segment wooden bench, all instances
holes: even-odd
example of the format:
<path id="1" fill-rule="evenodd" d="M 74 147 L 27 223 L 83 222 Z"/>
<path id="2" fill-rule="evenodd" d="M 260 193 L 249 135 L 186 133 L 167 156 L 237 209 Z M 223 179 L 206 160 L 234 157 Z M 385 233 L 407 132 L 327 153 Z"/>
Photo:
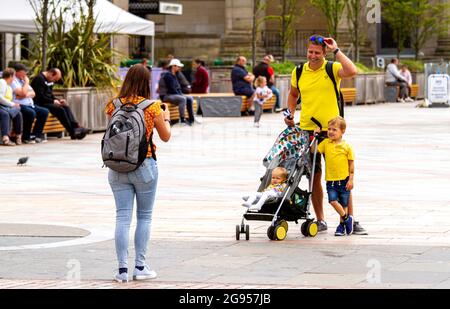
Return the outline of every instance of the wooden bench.
<path id="1" fill-rule="evenodd" d="M 357 93 L 356 88 L 341 88 L 341 90 L 345 104 L 354 105 L 356 101 L 356 97 Z"/>
<path id="2" fill-rule="evenodd" d="M 237 117 L 241 116 L 242 98 L 241 96 L 237 96 L 231 92 L 220 92 L 216 93 L 195 93 L 189 94 L 193 97 L 198 100 L 198 113 L 201 113 L 205 117 Z"/>
<path id="3" fill-rule="evenodd" d="M 400 96 L 400 88 L 397 84 L 397 86 L 389 86 L 385 85 L 385 87 L 384 92 L 386 101 L 396 102 L 398 97 Z M 411 90 L 409 94 L 409 97 L 417 99 L 417 97 L 419 94 L 419 85 L 417 84 L 411 84 Z M 389 94 L 389 98 L 386 98 L 387 92 L 387 88 L 390 88 L 388 87 L 396 88 L 396 91 L 395 89 L 396 95 L 395 100 L 393 100 L 393 92 Z"/>
<path id="4" fill-rule="evenodd" d="M 263 110 L 269 110 L 267 111 L 273 112 L 276 102 L 276 98 L 274 94 L 270 99 L 266 100 L 263 105 Z M 252 100 L 251 100 L 245 96 L 242 96 L 242 103 L 241 112 L 243 113 L 248 111 L 252 105 L 253 104 Z"/>
<path id="5" fill-rule="evenodd" d="M 178 105 L 171 103 L 167 102 L 163 102 L 166 103 L 168 105 L 170 113 L 170 119 L 173 123 L 174 122 L 180 119 L 180 117 Z M 196 114 L 197 108 L 197 100 L 194 99 L 193 102 L 193 107 L 194 115 Z M 186 108 L 185 113 L 185 118 L 188 119 L 189 117 L 187 110 Z"/>
<path id="6" fill-rule="evenodd" d="M 410 96 L 411 98 L 415 98 L 416 99 L 418 95 L 419 91 L 419 85 L 417 84 L 412 84 L 411 87 L 411 91 Z"/>
<path id="7" fill-rule="evenodd" d="M 43 133 L 46 137 L 48 133 L 57 133 L 57 137 L 60 138 L 64 137 L 65 129 L 64 127 L 56 117 L 49 113 L 48 117 L 44 126 Z M 34 120 L 33 127 L 35 123 L 35 121 Z"/>

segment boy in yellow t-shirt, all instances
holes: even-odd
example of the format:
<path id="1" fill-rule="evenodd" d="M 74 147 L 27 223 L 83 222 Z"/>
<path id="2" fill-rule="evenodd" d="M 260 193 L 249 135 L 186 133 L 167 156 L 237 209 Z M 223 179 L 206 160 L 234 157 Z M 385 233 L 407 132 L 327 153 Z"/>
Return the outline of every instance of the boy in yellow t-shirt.
<path id="1" fill-rule="evenodd" d="M 342 137 L 345 132 L 346 124 L 345 119 L 339 116 L 332 119 L 328 122 L 328 136 L 318 147 L 318 152 L 324 154 L 326 165 L 326 172 L 325 177 L 327 184 L 327 190 L 329 202 L 340 215 L 340 223 L 335 232 L 335 236 L 351 235 L 353 232 L 353 220 L 352 216 L 348 215 L 348 204 L 350 195 L 350 191 L 353 187 L 354 165 L 354 153 L 352 148 Z"/>

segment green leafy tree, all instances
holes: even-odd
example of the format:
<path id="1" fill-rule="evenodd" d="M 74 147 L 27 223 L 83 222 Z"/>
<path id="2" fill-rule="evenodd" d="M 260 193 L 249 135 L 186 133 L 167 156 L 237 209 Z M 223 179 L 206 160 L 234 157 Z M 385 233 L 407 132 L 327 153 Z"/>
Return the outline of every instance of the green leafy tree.
<path id="1" fill-rule="evenodd" d="M 304 10 L 297 7 L 298 1 L 296 0 L 281 0 L 281 4 L 279 6 L 280 11 L 281 11 L 280 15 L 270 15 L 266 16 L 264 20 L 274 20 L 279 21 L 280 25 L 280 38 L 282 50 L 281 51 L 282 62 L 285 62 L 286 58 L 286 53 L 290 46 L 293 36 L 294 38 L 295 32 L 294 24 L 296 19 L 304 14 Z"/>
<path id="2" fill-rule="evenodd" d="M 414 16 L 414 9 L 412 6 L 412 0 L 382 0 L 382 12 L 384 20 L 388 23 L 392 31 L 393 39 L 396 44 L 397 58 L 399 58 L 402 50 L 404 49 L 406 40 L 411 37 L 411 31 L 413 20 L 412 16 Z"/>
<path id="3" fill-rule="evenodd" d="M 361 4 L 361 0 L 346 0 L 347 17 L 347 21 L 351 35 L 351 39 L 353 47 L 353 53 L 352 57 L 354 61 L 359 62 L 360 43 L 364 40 L 364 32 L 362 28 L 361 19 L 362 14 L 364 14 L 364 10 Z"/>
<path id="4" fill-rule="evenodd" d="M 413 47 L 415 54 L 415 60 L 417 60 L 420 50 L 433 35 L 437 34 L 441 34 L 447 31 L 450 20 L 449 12 L 450 4 L 448 3 L 440 3 L 430 4 L 428 0 L 411 0 L 412 14 L 411 19 L 412 21 L 410 30 L 411 30 L 412 47 Z"/>
<path id="5" fill-rule="evenodd" d="M 337 41 L 338 39 L 338 26 L 342 16 L 345 6 L 345 2 L 349 2 L 344 0 L 310 0 L 311 4 L 316 7 L 326 16 L 327 20 L 327 28 L 329 35 Z"/>
<path id="6" fill-rule="evenodd" d="M 252 66 L 255 66 L 256 62 L 256 53 L 257 47 L 258 33 L 260 32 L 260 28 L 264 20 L 265 19 L 260 17 L 262 12 L 266 9 L 266 4 L 264 0 L 253 0 L 253 10 L 252 31 Z"/>

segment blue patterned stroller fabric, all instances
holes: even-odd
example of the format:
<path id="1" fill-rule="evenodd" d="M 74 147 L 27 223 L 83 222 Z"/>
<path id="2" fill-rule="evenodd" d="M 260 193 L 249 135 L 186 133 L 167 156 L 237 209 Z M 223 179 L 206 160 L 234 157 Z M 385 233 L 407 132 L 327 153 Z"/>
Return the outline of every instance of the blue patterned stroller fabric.
<path id="1" fill-rule="evenodd" d="M 274 159 L 279 158 L 279 162 L 285 161 L 292 158 L 299 159 L 308 146 L 309 142 L 309 136 L 308 132 L 302 130 L 296 126 L 294 127 L 288 127 L 280 133 L 276 141 L 271 149 L 264 159 L 262 164 L 267 167 Z"/>

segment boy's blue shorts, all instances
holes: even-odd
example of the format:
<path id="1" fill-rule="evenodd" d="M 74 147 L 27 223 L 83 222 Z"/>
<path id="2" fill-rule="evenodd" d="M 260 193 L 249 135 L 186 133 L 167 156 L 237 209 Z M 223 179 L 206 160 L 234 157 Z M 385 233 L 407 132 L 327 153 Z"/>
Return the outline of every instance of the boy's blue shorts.
<path id="1" fill-rule="evenodd" d="M 327 181 L 326 185 L 327 189 L 328 196 L 329 202 L 336 201 L 338 201 L 343 207 L 347 207 L 349 202 L 350 193 L 351 192 L 346 189 L 346 186 L 348 181 L 348 177 L 347 179 L 338 181 Z"/>

